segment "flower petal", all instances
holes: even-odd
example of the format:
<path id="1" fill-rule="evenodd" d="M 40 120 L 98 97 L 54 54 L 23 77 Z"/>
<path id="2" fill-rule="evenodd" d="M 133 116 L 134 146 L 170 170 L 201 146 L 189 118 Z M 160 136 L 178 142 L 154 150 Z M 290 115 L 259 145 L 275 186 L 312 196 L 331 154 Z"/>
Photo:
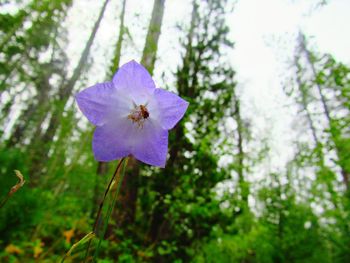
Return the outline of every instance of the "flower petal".
<path id="1" fill-rule="evenodd" d="M 75 97 L 78 105 L 80 109 L 90 122 L 97 126 L 103 125 L 107 119 L 107 113 L 110 109 L 113 104 L 113 96 L 116 92 L 116 90 L 111 82 L 106 82 L 108 83 L 103 83 L 97 84 L 82 91 L 78 93 Z"/>
<path id="2" fill-rule="evenodd" d="M 97 127 L 94 133 L 92 144 L 92 146 L 95 158 L 98 161 L 106 161 L 104 162 L 115 160 L 127 156 L 132 152 L 130 152 L 129 135 L 129 122 L 124 123 L 127 124 L 122 126 L 123 122 L 119 120 L 117 128 L 116 123 L 105 125 L 101 127 Z"/>
<path id="3" fill-rule="evenodd" d="M 168 131 L 164 129 L 158 125 L 154 122 L 150 121 L 145 121 L 144 126 L 140 129 L 133 135 L 136 140 L 132 147 L 132 155 L 137 159 L 143 162 L 151 165 L 158 166 L 164 168 L 165 166 L 168 148 Z"/>
<path id="4" fill-rule="evenodd" d="M 133 99 L 135 104 L 139 105 L 143 104 L 144 105 L 147 101 L 149 97 L 153 92 L 155 88 L 155 84 L 151 76 L 145 68 L 140 64 L 133 60 L 120 67 L 116 74 L 114 75 L 113 79 L 113 83 L 117 89 L 123 89 L 127 91 Z"/>
<path id="5" fill-rule="evenodd" d="M 189 103 L 175 94 L 171 92 L 161 89 L 156 89 L 154 92 L 155 99 L 158 104 L 159 117 L 161 125 L 163 128 L 168 130 L 173 128 L 181 119 L 184 115 L 188 107 Z"/>
<path id="6" fill-rule="evenodd" d="M 101 126 L 114 121 L 115 116 L 127 116 L 133 108 L 133 103 L 131 99 L 125 91 L 120 91 L 115 88 L 112 82 L 105 83 L 101 83 L 86 89 L 80 92 L 75 96 L 77 102 L 80 109 L 90 122 L 97 126 Z"/>

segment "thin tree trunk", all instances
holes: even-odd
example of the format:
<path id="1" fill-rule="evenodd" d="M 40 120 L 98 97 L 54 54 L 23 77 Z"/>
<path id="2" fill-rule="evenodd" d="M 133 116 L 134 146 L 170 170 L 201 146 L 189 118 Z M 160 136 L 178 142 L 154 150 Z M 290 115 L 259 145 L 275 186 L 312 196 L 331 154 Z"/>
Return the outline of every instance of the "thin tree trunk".
<path id="1" fill-rule="evenodd" d="M 141 65 L 142 64 L 147 68 L 151 75 L 153 74 L 154 66 L 156 59 L 157 52 L 158 46 L 158 42 L 161 31 L 161 27 L 164 13 L 164 8 L 165 0 L 154 0 L 154 2 L 151 20 L 148 29 L 148 31 L 141 61 Z"/>
<path id="2" fill-rule="evenodd" d="M 51 117 L 48 128 L 41 138 L 39 138 L 40 144 L 43 147 L 39 147 L 39 151 L 35 152 L 32 163 L 31 172 L 32 176 L 36 175 L 37 176 L 41 171 L 43 164 L 47 158 L 48 153 L 50 148 L 50 145 L 59 126 L 64 109 L 66 104 L 72 93 L 73 89 L 75 85 L 82 73 L 87 63 L 87 60 L 94 40 L 104 14 L 105 10 L 109 0 L 105 0 L 97 20 L 94 25 L 92 31 L 84 49 L 80 58 L 78 64 L 73 73 L 72 77 L 68 80 L 66 84 L 61 87 L 58 94 L 58 99 L 55 103 L 55 108 Z M 34 178 L 34 185 L 35 183 L 35 179 L 39 178 Z"/>
<path id="3" fill-rule="evenodd" d="M 112 64 L 111 69 L 111 73 L 114 74 L 119 67 L 121 55 L 122 45 L 124 37 L 125 29 L 124 23 L 125 17 L 126 0 L 123 0 L 123 4 L 122 9 L 120 15 L 120 21 L 119 34 L 118 39 L 116 44 L 115 55 Z"/>
<path id="4" fill-rule="evenodd" d="M 316 77 L 317 77 L 317 73 L 316 69 L 312 60 L 312 56 L 311 52 L 307 49 L 305 37 L 301 32 L 299 36 L 300 40 L 300 47 L 302 51 L 305 54 L 307 61 L 311 68 L 312 73 L 314 77 L 315 82 L 323 107 L 326 119 L 327 119 L 331 137 L 335 147 L 335 149 L 339 163 L 339 165 L 343 179 L 343 183 L 345 184 L 347 190 L 349 191 L 350 189 L 349 181 L 350 173 L 342 163 L 341 158 L 341 151 L 338 143 L 338 139 L 337 137 L 332 130 L 332 119 L 330 115 L 330 111 L 327 104 L 326 99 L 323 93 L 321 85 L 317 82 Z"/>
<path id="5" fill-rule="evenodd" d="M 312 117 L 310 112 L 307 107 L 307 98 L 305 92 L 304 90 L 303 92 L 302 85 L 303 85 L 301 79 L 299 75 L 298 74 L 296 80 L 298 88 L 301 94 L 302 100 L 301 102 L 303 111 L 306 113 L 307 120 L 308 122 L 316 149 L 316 153 L 318 158 L 319 158 L 318 162 L 319 162 L 320 169 L 327 169 L 325 166 L 323 150 L 321 146 L 320 140 L 318 138 Z M 326 182 L 326 185 L 328 189 L 328 192 L 332 194 L 333 197 L 334 190 L 332 184 L 332 182 Z M 338 207 L 336 200 L 332 197 L 332 202 L 335 207 Z M 297 60 L 295 62 L 297 65 Z"/>
<path id="6" fill-rule="evenodd" d="M 238 166 L 237 171 L 238 175 L 241 194 L 241 196 L 243 203 L 243 207 L 241 208 L 245 209 L 248 205 L 249 188 L 246 181 L 245 182 L 244 173 L 244 153 L 245 155 L 243 148 L 243 124 L 241 116 L 241 113 L 240 102 L 235 93 L 234 95 L 234 100 L 235 106 L 234 104 L 235 109 L 234 114 L 233 114 L 237 124 L 238 146 L 238 152 L 237 156 Z"/>
<path id="7" fill-rule="evenodd" d="M 40 117 L 44 113 L 41 111 L 47 110 L 45 106 L 46 106 L 49 98 L 49 92 L 51 88 L 50 86 L 49 79 L 52 73 L 61 73 L 56 69 L 54 69 L 54 65 L 50 64 L 54 62 L 51 61 L 51 63 L 42 66 L 47 68 L 42 70 L 43 75 L 41 75 L 36 83 L 35 83 L 37 91 L 37 95 L 29 101 L 30 103 L 27 108 L 23 111 L 18 119 L 14 128 L 14 131 L 8 141 L 7 144 L 8 147 L 12 147 L 21 142 L 23 138 L 25 133 L 31 125 L 33 123 L 38 122 L 38 125 L 41 125 Z"/>
<path id="8" fill-rule="evenodd" d="M 302 104 L 303 110 L 306 114 L 307 119 L 309 126 L 310 127 L 313 139 L 316 146 L 319 144 L 319 140 L 317 136 L 316 129 L 313 122 L 311 115 L 307 107 L 307 100 L 306 95 L 304 90 L 303 92 L 302 85 L 303 87 L 302 81 L 297 71 L 297 75 L 296 80 L 298 88 L 301 94 L 302 100 Z M 295 58 L 295 65 L 299 68 L 297 69 L 301 68 L 298 66 L 297 58 Z"/>
<path id="9" fill-rule="evenodd" d="M 317 73 L 313 62 L 312 59 L 312 55 L 309 51 L 306 46 L 306 43 L 305 36 L 301 34 L 300 35 L 301 42 L 300 40 L 301 48 L 301 50 L 305 53 L 307 61 L 310 66 L 315 80 L 316 80 Z M 326 117 L 328 121 L 329 125 L 331 125 L 331 118 L 327 103 L 324 95 L 322 91 L 322 87 L 320 85 L 317 81 L 315 81 L 318 92 L 320 96 L 324 111 Z"/>
<path id="10" fill-rule="evenodd" d="M 198 11 L 198 6 L 194 0 L 192 6 L 193 4 L 191 15 L 191 19 L 189 32 L 187 36 L 187 43 L 185 55 L 183 61 L 183 72 L 185 72 L 186 76 L 179 76 L 177 77 L 184 81 L 178 85 L 178 91 L 180 96 L 183 96 L 188 92 L 189 88 L 189 67 L 190 61 L 193 55 L 193 49 L 192 44 L 194 35 L 194 31 L 196 23 Z"/>

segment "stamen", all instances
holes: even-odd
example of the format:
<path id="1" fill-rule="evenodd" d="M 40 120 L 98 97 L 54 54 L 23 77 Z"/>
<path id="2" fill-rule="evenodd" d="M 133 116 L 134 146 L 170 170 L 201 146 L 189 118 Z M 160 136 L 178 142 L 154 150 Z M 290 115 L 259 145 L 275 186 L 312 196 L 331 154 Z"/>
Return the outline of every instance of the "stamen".
<path id="1" fill-rule="evenodd" d="M 140 129 L 141 128 L 142 128 L 144 123 L 147 118 L 149 118 L 149 113 L 146 107 L 147 106 L 141 105 L 135 107 L 128 116 L 128 119 L 132 120 L 132 122 L 137 123 Z"/>

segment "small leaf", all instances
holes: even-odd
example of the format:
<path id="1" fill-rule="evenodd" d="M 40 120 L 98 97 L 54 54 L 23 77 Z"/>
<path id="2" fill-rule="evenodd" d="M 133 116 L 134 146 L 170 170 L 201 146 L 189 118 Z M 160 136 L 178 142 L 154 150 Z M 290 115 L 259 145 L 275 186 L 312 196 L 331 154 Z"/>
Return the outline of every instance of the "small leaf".
<path id="1" fill-rule="evenodd" d="M 89 233 L 84 236 L 84 237 L 74 244 L 72 246 L 69 250 L 64 257 L 61 262 L 64 262 L 66 258 L 70 256 L 75 249 L 77 247 L 84 244 L 96 236 L 95 235 L 93 232 L 89 232 Z"/>

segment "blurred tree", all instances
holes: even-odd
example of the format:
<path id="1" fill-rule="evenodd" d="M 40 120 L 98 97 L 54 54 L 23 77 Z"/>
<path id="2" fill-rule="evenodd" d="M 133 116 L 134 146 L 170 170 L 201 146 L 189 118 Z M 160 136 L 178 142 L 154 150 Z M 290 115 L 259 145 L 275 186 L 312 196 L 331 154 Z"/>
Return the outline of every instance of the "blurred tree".
<path id="1" fill-rule="evenodd" d="M 239 185 L 241 202 L 240 209 L 239 213 L 246 212 L 245 210 L 249 210 L 248 203 L 249 189 L 249 185 L 245 177 L 245 173 L 246 169 L 245 164 L 245 160 L 247 157 L 244 151 L 243 147 L 244 141 L 247 136 L 248 129 L 244 123 L 241 113 L 241 108 L 240 99 L 237 95 L 235 90 L 233 96 L 233 108 L 234 106 L 233 117 L 237 124 L 237 127 L 235 131 L 237 135 L 235 137 L 237 140 L 237 147 L 238 151 L 236 155 L 236 159 L 233 163 L 233 167 L 236 171 L 238 175 L 238 179 Z"/>
<path id="2" fill-rule="evenodd" d="M 158 42 L 161 31 L 162 22 L 163 20 L 165 0 L 155 0 L 154 2 L 151 20 L 149 25 L 144 48 L 142 56 L 141 63 L 143 65 L 147 68 L 152 76 L 156 58 L 158 46 Z"/>
<path id="3" fill-rule="evenodd" d="M 225 23 L 225 15 L 228 9 L 226 1 L 209 1 L 199 4 L 194 0 L 191 21 L 186 40 L 183 46 L 185 51 L 183 56 L 181 65 L 176 72 L 178 93 L 191 103 L 184 119 L 170 132 L 169 157 L 165 170 L 147 169 L 141 171 L 142 175 L 139 183 L 137 219 L 133 227 L 134 242 L 140 243 L 145 247 L 143 251 L 138 253 L 158 262 L 168 262 L 176 259 L 188 261 L 190 253 L 189 248 L 193 242 L 209 235 L 215 225 L 220 223 L 226 217 L 221 213 L 214 189 L 217 183 L 228 177 L 228 173 L 223 172 L 218 166 L 217 162 L 220 155 L 220 133 L 218 129 L 225 122 L 223 118 L 227 112 L 232 112 L 231 106 L 234 87 L 234 71 L 222 61 L 222 57 L 225 52 L 226 47 L 232 47 L 232 43 L 227 38 L 228 29 Z"/>
<path id="4" fill-rule="evenodd" d="M 110 70 L 107 74 L 108 78 L 112 78 L 115 73 L 118 69 L 120 60 L 123 41 L 126 28 L 124 24 L 125 15 L 126 1 L 126 0 L 123 1 L 121 12 L 120 15 L 120 23 L 118 37 L 117 42 L 115 47 L 114 56 L 111 63 Z M 93 201 L 93 208 L 91 213 L 91 217 L 94 217 L 99 203 L 100 193 L 102 192 L 101 190 L 99 177 L 102 175 L 106 174 L 108 171 L 108 163 L 104 162 L 99 162 L 98 164 L 97 171 L 97 175 L 96 179 L 95 186 Z"/>
<path id="5" fill-rule="evenodd" d="M 30 173 L 32 177 L 31 183 L 35 184 L 36 183 L 48 157 L 48 154 L 51 148 L 51 144 L 58 129 L 68 101 L 72 94 L 74 86 L 81 76 L 87 64 L 87 60 L 89 56 L 93 42 L 95 38 L 105 11 L 109 0 L 106 0 L 103 5 L 87 42 L 76 67 L 71 77 L 62 82 L 60 87 L 52 102 L 52 112 L 48 112 L 48 126 L 46 130 L 42 130 L 42 123 L 40 126 L 42 132 L 35 138 L 31 144 L 33 150 L 31 154 L 31 166 Z"/>
<path id="6" fill-rule="evenodd" d="M 68 8 L 71 4 L 71 1 L 31 1 L 26 8 L 20 10 L 13 15 L 5 14 L 1 16 L 3 20 L 3 24 L 0 47 L 1 45 L 0 76 L 2 78 L 0 87 L 11 106 L 4 110 L 4 115 L 11 116 L 18 113 L 18 104 L 24 104 L 23 110 L 19 112 L 19 116 L 16 121 L 12 133 L 8 142 L 8 146 L 11 147 L 19 143 L 23 146 L 23 137 L 27 139 L 33 135 L 25 131 L 32 129 L 36 122 L 40 120 L 41 111 L 40 106 L 47 105 L 47 101 L 51 91 L 49 82 L 55 77 L 62 80 L 65 74 L 64 66 L 67 62 L 66 58 L 58 44 L 58 32 L 59 24 L 66 15 Z M 13 103 L 15 99 L 17 103 Z"/>
<path id="7" fill-rule="evenodd" d="M 298 191 L 306 193 L 306 200 L 315 206 L 322 207 L 323 213 L 320 218 L 327 221 L 334 221 L 334 225 L 326 225 L 324 231 L 328 231 L 328 237 L 334 236 L 328 240 L 329 244 L 335 251 L 331 260 L 342 262 L 349 260 L 349 255 L 344 248 L 350 241 L 348 237 L 350 228 L 348 223 L 349 195 L 348 184 L 350 156 L 348 151 L 349 145 L 349 99 L 348 87 L 350 82 L 349 75 L 350 69 L 341 63 L 336 62 L 334 58 L 328 54 L 322 55 L 312 51 L 307 47 L 306 37 L 300 32 L 294 63 L 296 71 L 294 78 L 296 88 L 287 93 L 300 105 L 305 115 L 313 141 L 311 145 L 306 137 L 299 138 L 298 147 L 295 162 L 297 169 L 304 169 L 297 180 L 300 182 Z M 317 177 L 314 181 L 306 176 L 307 170 L 311 168 Z M 306 188 L 307 184 L 313 187 Z"/>
<path id="8" fill-rule="evenodd" d="M 119 68 L 119 64 L 120 60 L 122 47 L 124 36 L 127 30 L 127 28 L 124 21 L 125 20 L 125 16 L 126 0 L 123 0 L 122 7 L 120 15 L 120 23 L 118 37 L 117 42 L 115 48 L 114 57 L 110 68 L 110 72 L 108 75 L 112 76 L 117 70 Z"/>
<path id="9" fill-rule="evenodd" d="M 140 177 L 140 166 L 139 162 L 132 158 L 129 163 L 127 171 L 122 186 L 119 203 L 119 207 L 114 212 L 115 221 L 118 227 L 123 228 L 125 233 L 129 232 L 129 230 L 133 225 L 135 217 L 138 196 L 138 192 Z M 157 56 L 158 42 L 160 36 L 165 4 L 165 0 L 154 0 L 151 19 L 149 25 L 141 60 L 141 63 L 152 75 Z"/>
<path id="10" fill-rule="evenodd" d="M 343 92 L 340 96 L 335 94 L 337 91 L 346 90 L 346 85 L 349 80 L 346 79 L 347 77 L 346 67 L 343 67 L 344 72 L 339 71 L 339 67 L 335 63 L 334 59 L 329 56 L 319 58 L 307 48 L 306 40 L 304 35 L 300 33 L 299 40 L 299 44 L 300 52 L 304 55 L 311 74 L 313 87 L 317 89 L 319 97 L 328 125 L 325 130 L 328 133 L 333 145 L 328 145 L 330 150 L 334 149 L 338 160 L 336 162 L 340 167 L 344 185 L 348 190 L 349 186 L 350 167 L 349 163 L 350 155 L 348 149 L 348 145 L 350 145 L 349 137 L 348 130 L 344 127 L 347 127 L 349 123 L 349 108 L 344 102 L 348 101 L 347 92 Z M 342 75 L 331 76 L 332 74 L 336 74 L 340 72 Z M 327 102 L 326 93 L 330 98 Z M 315 68 L 319 66 L 319 71 Z"/>
<path id="11" fill-rule="evenodd" d="M 41 117 L 44 110 L 43 105 L 48 105 L 48 99 L 52 91 L 50 81 L 55 78 L 59 81 L 63 79 L 67 60 L 59 44 L 62 35 L 60 23 L 64 20 L 71 4 L 71 0 L 33 1 L 10 3 L 15 8 L 19 6 L 16 11 L 11 13 L 1 12 L 0 17 L 0 30 L 0 75 L 1 111 L 0 115 L 2 132 L 7 129 L 8 133 L 3 134 L 0 155 L 0 161 L 2 168 L 0 172 L 0 196 L 13 182 L 13 169 L 20 169 L 25 175 L 26 181 L 28 172 L 27 161 L 29 156 L 26 146 L 33 135 L 33 131 Z M 2 211 L 0 222 L 1 241 L 9 240 L 26 239 L 30 233 L 31 227 L 39 222 L 42 210 L 40 204 L 40 191 L 36 189 L 28 190 L 27 183 L 25 188 L 16 195 L 16 199 L 12 201 Z M 4 143 L 8 137 L 10 138 Z"/>

